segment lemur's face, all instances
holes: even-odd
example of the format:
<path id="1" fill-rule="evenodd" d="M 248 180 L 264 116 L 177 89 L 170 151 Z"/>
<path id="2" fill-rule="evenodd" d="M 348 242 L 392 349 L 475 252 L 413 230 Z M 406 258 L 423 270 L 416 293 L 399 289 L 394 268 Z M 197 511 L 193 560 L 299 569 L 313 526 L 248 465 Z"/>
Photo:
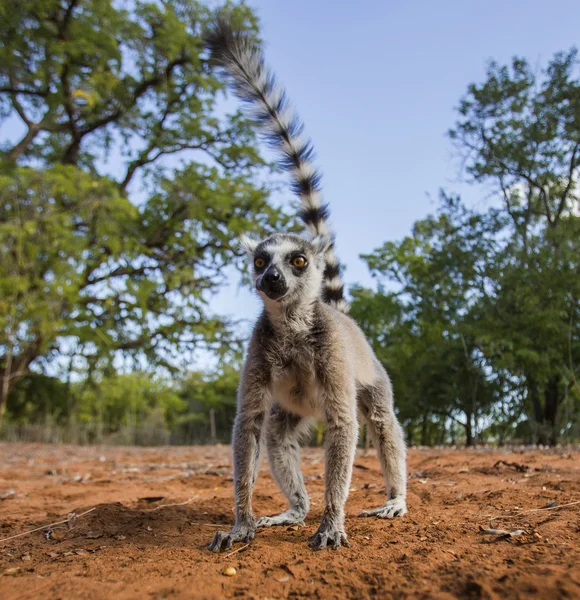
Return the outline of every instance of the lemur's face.
<path id="1" fill-rule="evenodd" d="M 309 241 L 297 235 L 291 234 L 275 234 L 259 242 L 243 237 L 242 243 L 252 261 L 255 288 L 265 303 L 274 302 L 286 305 L 312 301 L 319 296 L 323 278 L 324 254 L 331 240 L 319 238 Z"/>

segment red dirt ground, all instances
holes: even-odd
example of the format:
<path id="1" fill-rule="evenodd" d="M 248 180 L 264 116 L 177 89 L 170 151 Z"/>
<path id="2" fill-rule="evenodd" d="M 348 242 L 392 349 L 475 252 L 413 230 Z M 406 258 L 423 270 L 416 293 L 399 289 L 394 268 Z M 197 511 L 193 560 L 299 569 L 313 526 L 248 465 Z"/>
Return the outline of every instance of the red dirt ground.
<path id="1" fill-rule="evenodd" d="M 260 531 L 250 546 L 230 556 L 214 555 L 205 549 L 216 529 L 231 526 L 233 496 L 229 447 L 147 448 L 78 447 L 31 444 L 0 444 L 0 539 L 66 518 L 68 513 L 96 509 L 76 519 L 74 526 L 53 527 L 50 536 L 43 530 L 0 543 L 0 596 L 3 600 L 33 598 L 258 598 L 531 598 L 580 598 L 580 504 L 563 505 L 580 501 L 580 453 L 569 449 L 508 452 L 487 450 L 413 449 L 409 456 L 408 516 L 392 521 L 356 518 L 361 509 L 381 505 L 385 493 L 375 453 L 357 456 L 347 508 L 346 528 L 352 547 L 313 553 L 307 546 L 307 538 L 315 531 L 323 508 L 323 457 L 320 449 L 305 449 L 303 465 L 313 506 L 303 529 L 275 528 Z M 256 488 L 254 506 L 257 514 L 275 514 L 285 506 L 264 462 Z M 493 516 L 493 528 L 525 532 L 512 538 L 484 534 L 479 527 L 489 528 Z M 227 566 L 238 571 L 230 578 L 222 573 Z M 165 504 L 182 503 L 193 497 L 188 504 L 158 508 Z M 556 501 L 556 508 L 536 510 Z"/>

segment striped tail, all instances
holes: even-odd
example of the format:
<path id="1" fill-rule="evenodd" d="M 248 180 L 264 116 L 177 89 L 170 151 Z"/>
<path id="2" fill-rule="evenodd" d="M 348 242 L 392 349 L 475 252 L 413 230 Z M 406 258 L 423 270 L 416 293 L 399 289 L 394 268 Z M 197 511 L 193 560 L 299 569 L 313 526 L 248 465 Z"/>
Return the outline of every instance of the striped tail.
<path id="1" fill-rule="evenodd" d="M 303 124 L 291 108 L 285 92 L 278 84 L 274 75 L 265 64 L 262 52 L 253 40 L 242 32 L 234 30 L 225 20 L 219 19 L 211 31 L 206 34 L 205 40 L 213 61 L 224 69 L 231 77 L 231 87 L 237 96 L 252 107 L 251 116 L 264 132 L 269 145 L 282 154 L 278 164 L 291 175 L 292 189 L 300 199 L 301 207 L 299 215 L 312 237 L 322 235 L 333 239 L 328 224 L 329 211 L 327 205 L 322 203 L 320 193 L 320 174 L 313 165 L 314 151 L 310 141 L 302 137 Z M 346 313 L 349 307 L 344 297 L 344 283 L 341 277 L 341 266 L 334 252 L 333 240 L 326 254 L 322 296 L 324 301 L 339 310 Z"/>

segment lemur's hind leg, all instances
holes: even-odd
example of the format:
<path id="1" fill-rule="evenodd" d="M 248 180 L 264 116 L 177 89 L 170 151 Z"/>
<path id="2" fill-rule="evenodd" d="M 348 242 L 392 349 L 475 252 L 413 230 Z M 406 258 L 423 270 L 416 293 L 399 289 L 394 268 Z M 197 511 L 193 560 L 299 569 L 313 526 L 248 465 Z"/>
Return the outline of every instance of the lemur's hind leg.
<path id="1" fill-rule="evenodd" d="M 309 500 L 300 468 L 300 450 L 299 441 L 301 436 L 308 430 L 309 421 L 283 409 L 280 405 L 275 405 L 272 409 L 266 428 L 266 441 L 270 466 L 273 475 L 280 489 L 287 498 L 289 505 L 288 510 L 276 516 L 260 518 L 257 523 L 257 527 L 268 527 L 280 525 L 302 524 L 309 509 Z"/>
<path id="2" fill-rule="evenodd" d="M 407 511 L 406 502 L 406 450 L 403 432 L 394 412 L 392 388 L 387 375 L 374 385 L 366 387 L 359 391 L 358 398 L 358 404 L 362 414 L 368 424 L 368 429 L 379 459 L 385 480 L 387 498 L 387 502 L 378 508 L 362 511 L 361 516 L 375 516 L 381 518 L 391 518 L 404 515 Z"/>

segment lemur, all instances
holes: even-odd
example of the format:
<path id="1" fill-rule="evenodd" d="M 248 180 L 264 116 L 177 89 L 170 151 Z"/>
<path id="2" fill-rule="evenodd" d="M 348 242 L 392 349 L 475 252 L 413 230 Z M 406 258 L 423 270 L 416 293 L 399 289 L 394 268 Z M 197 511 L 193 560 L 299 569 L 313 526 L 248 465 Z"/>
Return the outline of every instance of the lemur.
<path id="1" fill-rule="evenodd" d="M 394 412 L 392 387 L 388 376 L 357 324 L 348 316 L 341 271 L 328 225 L 328 210 L 320 198 L 320 175 L 313 165 L 313 146 L 302 138 L 303 124 L 290 109 L 287 97 L 264 62 L 262 52 L 247 34 L 235 30 L 222 18 L 205 37 L 213 63 L 225 70 L 235 95 L 253 107 L 253 119 L 262 127 L 270 144 L 281 154 L 281 167 L 290 172 L 293 190 L 301 200 L 301 217 L 310 235 L 310 240 L 296 234 L 276 233 L 258 242 L 245 235 L 240 241 L 252 264 L 254 285 L 264 308 L 254 327 L 241 375 L 233 433 L 233 452 L 235 499 L 235 523 L 231 532 L 218 531 L 208 548 L 216 553 L 231 548 L 234 542 L 251 542 L 257 528 L 303 523 L 309 509 L 309 500 L 300 468 L 300 439 L 307 433 L 313 418 L 325 421 L 325 507 L 320 525 L 308 543 L 313 550 L 349 546 L 345 529 L 345 504 L 349 490 L 358 434 L 357 418 L 359 410 L 368 426 L 386 482 L 387 500 L 381 507 L 361 512 L 361 516 L 392 518 L 406 514 L 406 449 L 402 430 Z M 272 475 L 289 502 L 289 509 L 279 515 L 255 519 L 252 512 L 252 493 L 258 470 L 263 427 Z"/>

